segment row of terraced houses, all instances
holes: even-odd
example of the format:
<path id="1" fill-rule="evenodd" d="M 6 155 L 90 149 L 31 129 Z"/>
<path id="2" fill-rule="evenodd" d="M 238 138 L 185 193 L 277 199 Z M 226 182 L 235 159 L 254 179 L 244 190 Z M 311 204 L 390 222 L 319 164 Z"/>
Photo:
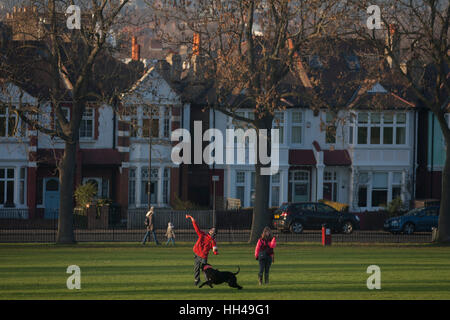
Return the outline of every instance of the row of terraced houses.
<path id="1" fill-rule="evenodd" d="M 301 101 L 286 101 L 285 109 L 275 112 L 274 127 L 280 130 L 279 172 L 271 177 L 269 206 L 276 206 L 289 201 L 314 201 L 325 199 L 349 204 L 351 212 L 375 211 L 399 196 L 408 207 L 414 199 L 441 198 L 441 175 L 445 145 L 437 123 L 432 114 L 425 109 L 411 96 L 398 94 L 396 83 L 386 70 L 386 75 L 366 89 L 358 86 L 350 93 L 348 107 L 337 112 L 326 110 L 313 110 Z M 123 63 L 142 63 L 143 71 L 135 76 L 135 81 L 123 91 L 121 106 L 125 113 L 118 115 L 112 106 L 106 104 L 92 105 L 86 108 L 81 124 L 75 184 L 79 185 L 90 182 L 97 186 L 97 198 L 107 198 L 120 205 L 123 218 L 130 208 L 148 207 L 148 193 L 150 187 L 150 202 L 156 207 L 170 207 L 176 198 L 193 202 L 201 206 L 212 207 L 213 189 L 218 200 L 239 199 L 242 207 L 253 207 L 254 198 L 255 168 L 248 164 L 174 164 L 171 159 L 173 143 L 170 138 L 172 131 L 182 127 L 193 133 L 194 121 L 201 121 L 203 132 L 210 128 L 222 130 L 247 126 L 216 110 L 207 108 L 212 89 L 202 85 L 201 57 L 195 53 L 188 61 L 179 54 L 171 51 L 164 60 L 141 60 L 137 38 L 132 38 L 132 58 Z M 20 103 L 45 105 L 49 126 L 53 120 L 51 103 L 39 101 L 34 94 L 12 83 L 2 81 L 0 96 L 0 217 L 11 217 L 12 212 L 24 218 L 56 218 L 59 205 L 59 185 L 56 162 L 63 149 L 62 141 L 22 125 L 13 110 Z M 305 57 L 298 61 L 297 69 L 286 81 L 302 90 L 311 85 L 307 70 L 321 70 L 321 59 L 327 59 L 326 53 Z M 355 75 L 363 72 L 359 57 L 350 47 L 342 47 L 342 53 L 333 67 Z M 14 40 L 6 20 L 0 27 L 3 43 Z M 235 113 L 248 117 L 254 116 L 251 108 L 241 108 Z M 158 106 L 151 118 L 145 111 L 145 105 Z M 151 167 L 149 171 L 149 137 L 152 136 Z M 70 101 L 64 109 L 66 117 L 70 119 Z M 214 189 L 212 176 L 219 176 Z M 375 103 L 383 108 L 372 108 Z"/>

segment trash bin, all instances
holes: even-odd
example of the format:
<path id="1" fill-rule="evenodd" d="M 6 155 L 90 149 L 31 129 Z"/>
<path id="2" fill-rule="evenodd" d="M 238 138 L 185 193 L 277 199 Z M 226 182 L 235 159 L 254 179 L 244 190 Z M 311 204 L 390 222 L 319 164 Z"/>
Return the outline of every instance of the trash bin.
<path id="1" fill-rule="evenodd" d="M 322 245 L 324 246 L 331 245 L 332 240 L 331 229 L 326 226 L 327 225 L 322 225 Z"/>

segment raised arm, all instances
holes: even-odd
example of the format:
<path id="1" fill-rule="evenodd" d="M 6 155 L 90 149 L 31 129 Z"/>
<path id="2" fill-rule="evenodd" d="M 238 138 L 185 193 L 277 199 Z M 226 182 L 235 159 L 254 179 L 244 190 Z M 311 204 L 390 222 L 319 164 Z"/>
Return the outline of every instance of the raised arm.
<path id="1" fill-rule="evenodd" d="M 205 232 L 201 231 L 197 224 L 195 220 L 192 216 L 188 215 L 186 215 L 187 220 L 188 219 L 191 219 L 191 221 L 193 225 L 194 229 L 198 235 L 198 236 L 202 236 L 204 233 Z"/>
<path id="2" fill-rule="evenodd" d="M 275 248 L 276 246 L 276 237 L 274 236 L 269 244 L 270 249 L 271 248 Z"/>

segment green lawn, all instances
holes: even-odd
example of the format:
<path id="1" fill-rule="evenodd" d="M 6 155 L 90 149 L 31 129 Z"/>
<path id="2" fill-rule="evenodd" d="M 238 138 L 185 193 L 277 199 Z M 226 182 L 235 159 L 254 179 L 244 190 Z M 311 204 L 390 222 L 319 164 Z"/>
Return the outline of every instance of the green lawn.
<path id="1" fill-rule="evenodd" d="M 271 284 L 262 287 L 257 285 L 258 262 L 253 258 L 254 247 L 244 244 L 220 244 L 220 256 L 210 255 L 209 262 L 220 270 L 235 271 L 238 265 L 242 268 L 237 281 L 245 288 L 240 291 L 224 285 L 199 289 L 193 286 L 193 266 L 192 243 L 178 243 L 176 247 L 148 245 L 144 247 L 136 243 L 81 243 L 72 247 L 52 244 L 0 244 L 0 299 L 211 299 L 450 299 L 450 247 L 441 247 L 430 245 L 346 245 L 338 244 L 331 247 L 322 247 L 316 244 L 280 244 L 276 249 L 276 260 L 271 269 Z M 81 290 L 68 290 L 66 286 L 67 275 L 66 270 L 69 265 L 78 265 L 81 269 Z M 366 272 L 367 267 L 374 264 L 381 268 L 381 290 L 367 290 L 366 281 L 369 276 Z"/>

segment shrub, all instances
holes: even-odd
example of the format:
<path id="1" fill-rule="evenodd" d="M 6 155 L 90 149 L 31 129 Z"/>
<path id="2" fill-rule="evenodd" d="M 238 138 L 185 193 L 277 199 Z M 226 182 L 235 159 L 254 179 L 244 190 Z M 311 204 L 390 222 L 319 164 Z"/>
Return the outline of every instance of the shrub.
<path id="1" fill-rule="evenodd" d="M 389 203 L 387 204 L 389 205 L 385 206 L 387 213 L 388 211 L 389 216 L 393 216 L 397 215 L 402 212 L 403 204 L 403 203 L 400 197 L 397 197 Z"/>
<path id="2" fill-rule="evenodd" d="M 209 209 L 200 206 L 190 201 L 185 201 L 181 200 L 178 196 L 175 196 L 174 200 L 172 202 L 172 208 L 175 210 L 192 210 Z"/>
<path id="3" fill-rule="evenodd" d="M 84 208 L 93 201 L 95 196 L 97 192 L 97 188 L 94 184 L 90 183 L 88 183 L 83 185 L 79 185 L 76 189 L 74 194 L 77 206 L 77 207 Z"/>

